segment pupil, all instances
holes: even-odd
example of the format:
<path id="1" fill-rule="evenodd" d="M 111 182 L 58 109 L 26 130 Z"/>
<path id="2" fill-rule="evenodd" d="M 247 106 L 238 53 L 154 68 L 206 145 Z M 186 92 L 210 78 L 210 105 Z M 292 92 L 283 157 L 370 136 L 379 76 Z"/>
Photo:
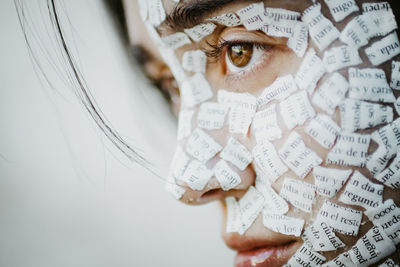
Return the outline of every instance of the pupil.
<path id="1" fill-rule="evenodd" d="M 228 53 L 229 59 L 234 66 L 238 67 L 243 67 L 247 65 L 250 61 L 252 56 L 253 50 L 253 45 L 249 44 L 236 44 L 238 45 L 233 45 L 228 49 Z"/>

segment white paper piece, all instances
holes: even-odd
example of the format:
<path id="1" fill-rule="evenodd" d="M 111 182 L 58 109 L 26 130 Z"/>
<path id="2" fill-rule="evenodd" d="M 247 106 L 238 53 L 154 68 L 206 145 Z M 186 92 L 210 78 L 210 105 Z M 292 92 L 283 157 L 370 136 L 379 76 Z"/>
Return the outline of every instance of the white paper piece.
<path id="1" fill-rule="evenodd" d="M 264 226 L 273 231 L 276 232 L 286 235 L 300 236 L 304 225 L 304 220 L 299 218 L 286 216 L 287 215 L 268 213 L 264 208 L 263 215 L 263 222 Z"/>
<path id="2" fill-rule="evenodd" d="M 367 210 L 365 213 L 368 217 L 370 221 L 372 221 L 376 225 L 381 226 L 386 234 L 396 245 L 400 243 L 400 208 L 396 205 L 392 199 L 389 199 L 384 202 L 384 204 L 375 209 Z"/>
<path id="3" fill-rule="evenodd" d="M 253 119 L 252 127 L 252 131 L 255 136 L 257 144 L 266 140 L 271 141 L 282 138 L 282 132 L 278 124 L 277 118 L 276 105 L 271 103 L 266 109 L 256 112 L 256 113 Z"/>
<path id="4" fill-rule="evenodd" d="M 296 75 L 295 80 L 298 86 L 302 89 L 307 91 L 311 95 L 316 87 L 317 83 L 320 79 L 326 72 L 326 69 L 322 61 L 318 56 L 313 48 L 310 48 L 304 57 L 302 62 Z"/>
<path id="5" fill-rule="evenodd" d="M 373 177 L 387 186 L 396 189 L 400 189 L 400 151 L 398 151 L 396 157 L 393 161 L 389 166 L 389 167 L 384 170 L 380 173 L 376 175 Z"/>
<path id="6" fill-rule="evenodd" d="M 205 165 L 200 162 L 196 160 L 192 160 L 189 164 L 184 173 L 182 177 L 182 179 L 191 189 L 196 190 L 203 190 L 212 176 L 213 174 L 212 170 L 208 169 Z"/>
<path id="7" fill-rule="evenodd" d="M 400 118 L 397 118 L 396 120 L 391 123 L 380 128 L 374 132 L 373 132 L 371 136 L 372 140 L 373 140 L 381 146 L 385 148 L 387 152 L 387 156 L 389 159 L 393 157 L 397 152 L 400 148 Z"/>
<path id="8" fill-rule="evenodd" d="M 192 51 L 187 51 L 183 54 L 182 59 L 182 67 L 187 71 L 192 72 L 196 72 L 205 73 L 206 68 L 207 58 L 204 52 L 200 50 L 190 50 Z"/>
<path id="9" fill-rule="evenodd" d="M 264 89 L 262 93 L 257 99 L 257 105 L 260 106 L 265 105 L 274 100 L 282 101 L 283 100 L 289 96 L 298 89 L 292 75 L 290 74 L 288 75 L 282 76 L 277 78 L 271 85 Z"/>
<path id="10" fill-rule="evenodd" d="M 349 93 L 349 97 L 357 99 L 373 101 L 389 103 L 394 103 L 396 100 L 392 90 L 387 82 L 385 73 L 382 69 L 372 68 L 359 69 L 355 68 L 349 68 L 348 72 L 349 74 L 349 82 L 350 86 Z"/>
<path id="11" fill-rule="evenodd" d="M 238 10 L 236 13 L 247 30 L 257 30 L 261 28 L 266 21 L 266 18 L 264 14 L 264 4 L 265 3 L 262 2 L 258 3 L 254 3 L 247 6 L 243 8 Z"/>
<path id="12" fill-rule="evenodd" d="M 205 163 L 217 154 L 222 148 L 215 140 L 202 130 L 197 128 L 192 133 L 187 142 L 186 146 L 186 150 L 189 154 L 197 159 L 203 163 Z"/>
<path id="13" fill-rule="evenodd" d="M 166 191 L 176 199 L 178 200 L 182 198 L 186 191 L 186 189 L 176 184 L 175 178 L 174 177 L 170 171 L 166 179 Z"/>
<path id="14" fill-rule="evenodd" d="M 359 8 L 354 0 L 325 0 L 325 2 L 328 6 L 330 10 L 331 14 L 336 22 L 342 21 L 345 18 L 352 13 L 357 11 L 360 9 Z"/>
<path id="15" fill-rule="evenodd" d="M 365 50 L 365 52 L 368 57 L 370 61 L 373 65 L 379 65 L 387 61 L 400 54 L 400 45 L 398 37 L 396 32 L 394 32 L 380 40 L 375 42 L 369 47 Z"/>
<path id="16" fill-rule="evenodd" d="M 149 0 L 148 3 L 149 18 L 149 22 L 154 26 L 156 27 L 160 25 L 166 18 L 166 14 L 163 5 L 162 0 Z"/>
<path id="17" fill-rule="evenodd" d="M 179 32 L 163 37 L 161 37 L 161 39 L 163 43 L 166 47 L 174 50 L 187 44 L 190 44 L 191 42 L 187 35 L 185 33 L 181 32 Z"/>
<path id="18" fill-rule="evenodd" d="M 193 110 L 183 110 L 179 112 L 178 121 L 177 140 L 181 140 L 186 137 L 190 136 L 192 128 L 192 119 L 194 112 Z"/>
<path id="19" fill-rule="evenodd" d="M 183 105 L 187 107 L 193 107 L 200 103 L 205 101 L 209 99 L 213 96 L 213 92 L 208 82 L 205 78 L 203 74 L 197 73 L 183 82 L 180 88 L 181 92 L 181 96 Z"/>
<path id="20" fill-rule="evenodd" d="M 341 130 L 339 126 L 328 116 L 322 114 L 318 114 L 314 119 L 312 119 L 305 129 L 305 132 L 316 140 L 319 144 L 325 148 L 332 148 L 336 139 L 339 134 Z"/>
<path id="21" fill-rule="evenodd" d="M 297 21 L 301 18 L 301 14 L 298 12 L 293 11 L 280 8 L 271 8 L 267 7 L 266 9 L 265 7 L 265 12 L 264 14 L 266 18 L 267 18 L 269 22 L 279 22 L 288 20 L 291 21 Z"/>
<path id="22" fill-rule="evenodd" d="M 398 98 L 397 99 L 394 105 L 395 105 L 395 108 L 398 115 L 400 115 L 400 97 Z"/>
<path id="23" fill-rule="evenodd" d="M 298 176 L 302 178 L 306 177 L 313 167 L 317 166 L 322 163 L 322 159 L 314 152 L 305 145 L 300 135 L 296 132 L 292 132 L 289 136 L 284 144 L 279 151 L 279 155 L 286 165 Z"/>
<path id="24" fill-rule="evenodd" d="M 326 261 L 326 258 L 322 255 L 312 250 L 307 244 L 303 244 L 284 266 L 285 267 L 294 267 L 315 266 L 319 266 Z"/>
<path id="25" fill-rule="evenodd" d="M 395 252 L 396 248 L 393 242 L 386 235 L 381 227 L 373 226 L 364 236 L 360 238 L 354 246 L 349 250 L 349 254 L 353 262 L 358 266 L 369 266 L 390 255 Z"/>
<path id="26" fill-rule="evenodd" d="M 313 204 L 315 197 L 315 189 L 316 189 L 314 185 L 306 182 L 290 178 L 286 178 L 283 183 L 282 188 L 279 194 L 296 208 L 308 213 L 311 213 Z"/>
<path id="27" fill-rule="evenodd" d="M 399 265 L 395 263 L 392 259 L 388 258 L 390 259 L 388 259 L 383 263 L 377 266 L 380 267 L 400 267 Z"/>
<path id="28" fill-rule="evenodd" d="M 347 267 L 354 266 L 354 264 L 351 260 L 350 255 L 349 256 L 348 252 L 344 252 L 332 260 L 326 263 L 321 265 L 321 267 Z"/>
<path id="29" fill-rule="evenodd" d="M 390 106 L 386 105 L 375 104 L 364 101 L 357 100 L 351 99 L 347 99 L 340 105 L 341 117 L 341 126 L 343 130 L 348 131 L 355 131 L 361 129 L 366 129 L 374 127 L 378 125 L 383 124 L 390 123 L 393 119 L 393 110 Z M 368 116 L 364 115 L 368 114 Z"/>
<path id="30" fill-rule="evenodd" d="M 346 186 L 344 190 L 339 199 L 342 202 L 351 205 L 357 205 L 362 207 L 366 209 L 376 208 L 382 204 L 383 189 L 383 185 L 371 183 L 365 176 L 363 176 L 359 171 L 355 171 Z"/>
<path id="31" fill-rule="evenodd" d="M 316 190 L 319 195 L 329 198 L 334 197 L 344 185 L 348 179 L 352 172 L 352 170 L 346 170 L 329 168 L 318 166 L 313 169 L 313 175 L 315 179 Z"/>
<path id="32" fill-rule="evenodd" d="M 295 26 L 293 30 L 293 35 L 288 39 L 287 46 L 293 50 L 298 57 L 303 57 L 305 53 L 308 46 L 308 28 L 306 24 L 304 23 L 298 22 Z"/>
<path id="33" fill-rule="evenodd" d="M 392 61 L 392 65 L 391 80 L 390 84 L 391 88 L 396 90 L 400 90 L 400 62 L 398 61 Z"/>
<path id="34" fill-rule="evenodd" d="M 245 194 L 238 202 L 239 208 L 241 215 L 241 219 L 242 227 L 241 231 L 244 233 L 250 227 L 261 212 L 264 206 L 264 200 L 265 202 L 263 195 L 256 189 L 252 186 L 251 185 Z"/>
<path id="35" fill-rule="evenodd" d="M 323 205 L 321 208 L 317 217 L 317 220 L 325 221 L 332 229 L 334 231 L 346 235 L 357 236 L 359 228 L 361 223 L 362 217 L 362 212 L 357 210 L 342 206 L 338 204 L 325 200 Z"/>
<path id="36" fill-rule="evenodd" d="M 378 36 L 383 36 L 396 29 L 397 27 L 396 19 L 388 2 L 378 2 L 376 3 L 363 3 L 362 7 L 364 15 L 371 21 L 369 37 L 370 38 Z"/>
<path id="37" fill-rule="evenodd" d="M 341 41 L 346 44 L 353 47 L 358 48 L 362 47 L 368 44 L 369 37 L 374 33 L 372 33 L 373 23 L 370 17 L 366 14 L 357 16 L 350 21 L 346 26 L 341 33 L 340 38 Z"/>
<path id="38" fill-rule="evenodd" d="M 302 236 L 303 239 L 306 244 L 315 251 L 333 251 L 345 246 L 345 245 L 335 234 L 330 227 L 326 222 L 317 220 L 310 226 L 305 229 Z"/>
<path id="39" fill-rule="evenodd" d="M 144 0 L 138 0 L 139 13 L 143 22 L 144 21 L 147 19 L 148 15 L 148 1 Z"/>
<path id="40" fill-rule="evenodd" d="M 383 146 L 379 146 L 377 150 L 371 155 L 368 156 L 367 159 L 366 167 L 370 172 L 374 176 L 382 172 L 391 158 L 388 155 L 387 149 Z"/>
<path id="41" fill-rule="evenodd" d="M 224 160 L 220 160 L 215 166 L 214 169 L 214 173 L 216 178 L 219 182 L 221 186 L 221 188 L 225 191 L 227 191 L 235 187 L 241 183 L 241 179 L 239 175 L 229 167 L 229 166 Z"/>
<path id="42" fill-rule="evenodd" d="M 167 64 L 173 75 L 176 81 L 180 84 L 187 79 L 185 72 L 182 67 L 179 60 L 175 54 L 174 50 L 168 48 L 162 47 L 160 44 L 159 50 L 163 60 Z"/>
<path id="43" fill-rule="evenodd" d="M 265 200 L 264 205 L 264 210 L 268 213 L 280 214 L 284 214 L 288 212 L 289 208 L 288 204 L 282 197 L 278 195 L 272 187 L 270 180 L 266 177 L 261 175 L 257 175 L 256 179 L 255 184 L 256 189 L 263 194 Z"/>
<path id="44" fill-rule="evenodd" d="M 241 216 L 238 203 L 234 197 L 227 197 L 226 199 L 225 197 L 225 202 L 227 211 L 227 215 L 226 232 L 228 233 L 235 232 L 239 232 L 241 227 Z"/>
<path id="45" fill-rule="evenodd" d="M 188 29 L 184 29 L 184 31 L 194 42 L 198 42 L 202 40 L 205 37 L 211 34 L 212 34 L 216 27 L 216 25 L 212 23 L 204 23 L 202 24 L 196 25 L 195 27 Z"/>
<path id="46" fill-rule="evenodd" d="M 186 154 L 180 146 L 178 146 L 171 161 L 169 169 L 171 174 L 174 179 L 179 180 L 180 180 L 184 173 L 191 160 Z"/>
<path id="47" fill-rule="evenodd" d="M 220 154 L 220 157 L 236 166 L 238 169 L 243 171 L 251 162 L 252 160 L 252 155 L 247 149 L 247 148 L 238 141 L 232 137 L 231 136 L 228 140 L 227 144 Z"/>
<path id="48" fill-rule="evenodd" d="M 208 19 L 206 20 L 212 21 L 225 26 L 230 27 L 235 27 L 241 25 L 241 22 L 239 17 L 235 14 L 231 12 L 218 16 Z"/>
<path id="49" fill-rule="evenodd" d="M 255 164 L 260 170 L 264 176 L 268 177 L 272 183 L 276 181 L 280 176 L 289 169 L 283 164 L 278 155 L 272 143 L 265 141 L 256 145 L 252 151 L 253 156 Z"/>
<path id="50" fill-rule="evenodd" d="M 328 50 L 324 53 L 323 62 L 327 70 L 331 72 L 347 67 L 361 64 L 362 60 L 359 55 L 357 48 L 346 45 L 335 47 Z"/>
<path id="51" fill-rule="evenodd" d="M 323 83 L 313 96 L 312 103 L 331 115 L 333 114 L 337 106 L 343 102 L 346 92 L 348 91 L 349 85 L 346 79 L 341 75 L 339 73 L 335 72 Z"/>
<path id="52" fill-rule="evenodd" d="M 297 21 L 289 20 L 282 20 L 276 23 L 272 22 L 273 23 L 269 22 L 267 18 L 267 22 L 263 24 L 261 28 L 259 30 L 263 31 L 266 35 L 277 37 L 284 37 L 288 38 L 292 36 L 294 32 L 294 29 L 298 23 Z"/>
<path id="53" fill-rule="evenodd" d="M 321 10 L 321 5 L 322 4 L 318 3 L 311 6 L 304 11 L 302 19 L 308 25 L 311 38 L 317 46 L 320 51 L 322 51 L 325 49 L 334 41 L 340 36 L 340 33 L 336 27 L 332 23 L 332 22 L 322 15 Z"/>
<path id="54" fill-rule="evenodd" d="M 207 129 L 208 130 L 212 130 L 221 129 L 224 125 L 226 115 L 228 111 L 227 107 L 221 104 L 212 102 L 208 102 L 201 104 L 198 114 L 197 120 L 197 124 L 199 128 Z"/>
<path id="55" fill-rule="evenodd" d="M 280 112 L 286 125 L 289 130 L 297 126 L 304 124 L 308 120 L 312 119 L 315 115 L 315 111 L 309 101 L 306 91 L 301 91 L 292 95 L 280 103 Z"/>

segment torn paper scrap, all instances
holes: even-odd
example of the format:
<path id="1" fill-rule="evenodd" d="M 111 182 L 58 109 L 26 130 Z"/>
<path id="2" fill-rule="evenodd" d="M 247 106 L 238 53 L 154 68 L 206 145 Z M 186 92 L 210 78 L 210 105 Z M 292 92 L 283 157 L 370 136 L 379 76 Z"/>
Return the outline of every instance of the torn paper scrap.
<path id="1" fill-rule="evenodd" d="M 359 8 L 354 0 L 325 0 L 325 2 L 328 6 L 330 10 L 331 14 L 336 22 L 342 21 L 344 19 L 350 14 L 359 10 Z"/>
<path id="2" fill-rule="evenodd" d="M 182 177 L 182 179 L 191 189 L 200 191 L 204 189 L 213 174 L 212 170 L 208 169 L 205 165 L 200 162 L 196 160 L 192 160 L 187 167 Z"/>
<path id="3" fill-rule="evenodd" d="M 315 182 L 317 194 L 326 197 L 330 198 L 335 196 L 347 181 L 353 170 L 347 170 L 330 168 L 318 166 L 313 169 L 313 174 Z"/>
<path id="4" fill-rule="evenodd" d="M 321 265 L 321 267 L 341 267 L 354 266 L 354 264 L 352 261 L 348 252 L 344 252 L 332 260 Z"/>
<path id="5" fill-rule="evenodd" d="M 260 106 L 268 104 L 271 101 L 275 100 L 282 101 L 293 93 L 298 89 L 296 84 L 291 74 L 287 74 L 289 75 L 282 76 L 277 78 L 271 85 L 264 89 L 262 93 L 257 99 L 257 105 Z"/>
<path id="6" fill-rule="evenodd" d="M 202 130 L 197 128 L 193 132 L 189 138 L 186 145 L 186 150 L 189 154 L 197 159 L 202 162 L 205 163 L 217 154 L 222 148 L 215 140 Z"/>
<path id="7" fill-rule="evenodd" d="M 322 60 L 318 56 L 313 48 L 310 48 L 307 52 L 300 66 L 295 78 L 295 81 L 300 88 L 307 91 L 311 95 L 316 87 L 317 83 L 326 72 L 326 69 Z"/>
<path id="8" fill-rule="evenodd" d="M 264 206 L 264 198 L 262 194 L 256 189 L 251 185 L 245 194 L 238 202 L 239 209 L 241 214 L 241 219 L 242 227 L 241 231 L 244 233 L 250 227 L 261 212 Z"/>
<path id="9" fill-rule="evenodd" d="M 297 126 L 304 124 L 308 120 L 312 119 L 315 115 L 315 112 L 310 102 L 306 91 L 301 91 L 294 94 L 289 97 L 280 103 L 280 111 L 282 117 L 288 129 L 292 129 Z"/>
<path id="10" fill-rule="evenodd" d="M 166 14 L 163 5 L 162 0 L 149 0 L 148 3 L 149 20 L 152 25 L 157 27 L 158 26 L 166 19 Z"/>
<path id="11" fill-rule="evenodd" d="M 299 218 L 286 216 L 287 215 L 269 213 L 264 210 L 263 213 L 263 222 L 264 226 L 273 231 L 276 232 L 286 235 L 300 236 L 303 229 L 304 224 L 304 220 Z"/>
<path id="12" fill-rule="evenodd" d="M 335 234 L 330 227 L 326 222 L 317 220 L 310 226 L 305 229 L 302 235 L 302 238 L 307 245 L 315 251 L 333 251 L 345 246 L 345 245 Z"/>
<path id="13" fill-rule="evenodd" d="M 236 13 L 239 17 L 242 23 L 248 31 L 256 30 L 260 29 L 266 21 L 266 18 L 264 14 L 265 10 L 263 1 L 259 3 L 254 3 L 247 6 L 243 8 L 238 10 Z"/>
<path id="14" fill-rule="evenodd" d="M 187 51 L 183 54 L 182 59 L 182 67 L 187 71 L 192 72 L 196 72 L 205 73 L 206 68 L 207 60 L 206 54 L 203 51 L 199 50 L 190 50 L 192 51 Z"/>
<path id="15" fill-rule="evenodd" d="M 294 27 L 293 31 L 293 35 L 288 39 L 287 46 L 292 49 L 295 54 L 299 57 L 302 58 L 304 55 L 308 46 L 308 28 L 306 24 L 304 23 L 297 23 Z"/>
<path id="16" fill-rule="evenodd" d="M 212 21 L 225 26 L 230 27 L 235 27 L 241 25 L 241 23 L 240 19 L 235 13 L 229 12 L 230 13 L 223 14 L 219 16 L 213 17 L 206 20 Z"/>
<path id="17" fill-rule="evenodd" d="M 312 250 L 307 244 L 303 244 L 289 260 L 285 265 L 282 266 L 287 267 L 295 267 L 314 266 L 319 266 L 326 261 L 326 258 L 322 255 Z"/>
<path id="18" fill-rule="evenodd" d="M 400 118 L 398 118 L 391 123 L 380 128 L 374 132 L 372 133 L 371 138 L 377 143 L 386 149 L 387 153 L 387 156 L 389 159 L 396 155 L 398 150 L 400 149 Z"/>
<path id="19" fill-rule="evenodd" d="M 234 138 L 230 137 L 228 140 L 227 144 L 220 154 L 220 157 L 226 161 L 231 163 L 237 167 L 238 169 L 243 171 L 251 162 L 252 160 L 252 156 L 251 152 L 248 151 L 247 148 Z"/>
<path id="20" fill-rule="evenodd" d="M 400 45 L 398 37 L 396 32 L 393 32 L 382 39 L 374 43 L 369 47 L 365 50 L 365 52 L 368 57 L 370 61 L 373 65 L 379 65 L 387 61 L 400 54 Z"/>
<path id="21" fill-rule="evenodd" d="M 400 90 L 400 62 L 398 61 L 392 61 L 392 65 L 391 80 L 390 84 L 391 88 L 396 90 Z"/>
<path id="22" fill-rule="evenodd" d="M 192 128 L 192 119 L 194 112 L 193 110 L 183 110 L 179 112 L 178 121 L 177 140 L 181 140 L 186 137 L 190 136 Z"/>
<path id="23" fill-rule="evenodd" d="M 225 191 L 227 191 L 235 187 L 241 183 L 241 179 L 239 175 L 233 170 L 229 167 L 229 165 L 223 160 L 221 160 L 215 165 L 213 170 L 216 178 L 219 182 L 221 186 L 221 188 Z"/>
<path id="24" fill-rule="evenodd" d="M 235 232 L 239 232 L 241 227 L 241 216 L 238 203 L 234 197 L 228 197 L 224 199 L 226 200 L 225 201 L 227 213 L 226 232 L 228 233 Z"/>
<path id="25" fill-rule="evenodd" d="M 270 180 L 266 177 L 261 175 L 257 175 L 256 179 L 255 184 L 256 189 L 263 194 L 265 200 L 264 204 L 264 208 L 267 212 L 277 214 L 284 214 L 288 212 L 289 208 L 289 206 L 287 202 L 279 195 L 278 195 L 272 187 Z"/>
<path id="26" fill-rule="evenodd" d="M 346 67 L 358 65 L 362 63 L 362 59 L 359 55 L 357 48 L 352 46 L 344 45 L 340 46 L 334 47 L 328 50 L 324 53 L 323 62 L 328 72 L 332 72 Z"/>
<path id="27" fill-rule="evenodd" d="M 210 130 L 214 130 L 223 128 L 225 120 L 226 115 L 228 111 L 227 107 L 221 104 L 212 102 L 205 102 L 207 103 L 202 103 L 199 110 L 197 118 L 197 126 L 200 128 Z"/>
<path id="28" fill-rule="evenodd" d="M 282 132 L 278 124 L 277 118 L 276 105 L 271 103 L 266 109 L 256 112 L 256 113 L 253 119 L 252 127 L 252 131 L 255 136 L 257 144 L 266 140 L 271 141 L 282 138 Z"/>
<path id="29" fill-rule="evenodd" d="M 198 25 L 197 25 L 192 28 L 188 29 L 184 29 L 184 31 L 194 42 L 198 42 L 202 40 L 205 37 L 211 34 L 212 34 L 216 27 L 217 26 L 213 23 L 203 23 Z"/>
<path id="30" fill-rule="evenodd" d="M 190 44 L 191 42 L 187 35 L 185 33 L 181 32 L 178 32 L 167 36 L 161 37 L 161 39 L 164 45 L 168 48 L 174 50 L 183 46 L 187 44 Z"/>
<path id="31" fill-rule="evenodd" d="M 283 184 L 280 192 L 280 196 L 282 197 L 290 203 L 296 208 L 308 213 L 311 213 L 315 197 L 315 185 L 302 181 L 290 178 L 286 178 Z"/>
<path id="32" fill-rule="evenodd" d="M 211 87 L 206 79 L 203 74 L 197 73 L 190 77 L 182 83 L 180 89 L 182 104 L 187 107 L 193 107 L 211 98 L 213 94 Z"/>
<path id="33" fill-rule="evenodd" d="M 322 114 L 318 114 L 315 118 L 311 120 L 305 129 L 305 132 L 309 135 L 315 140 L 322 146 L 327 149 L 332 148 L 337 137 L 340 133 L 341 129 L 331 118 L 327 116 Z"/>
<path id="34" fill-rule="evenodd" d="M 387 168 L 380 173 L 376 175 L 375 176 L 374 178 L 381 182 L 386 186 L 396 189 L 400 189 L 400 151 L 398 151 L 397 154 L 396 158 L 392 161 L 388 168 Z"/>

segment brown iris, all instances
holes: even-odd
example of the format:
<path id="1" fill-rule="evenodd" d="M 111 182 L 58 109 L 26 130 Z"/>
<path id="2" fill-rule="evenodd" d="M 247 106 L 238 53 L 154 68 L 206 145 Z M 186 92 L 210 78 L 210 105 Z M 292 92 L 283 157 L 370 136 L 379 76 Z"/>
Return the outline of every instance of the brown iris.
<path id="1" fill-rule="evenodd" d="M 227 53 L 230 60 L 236 67 L 243 67 L 247 65 L 250 61 L 252 57 L 253 51 L 253 45 L 251 44 L 237 44 L 229 47 Z"/>

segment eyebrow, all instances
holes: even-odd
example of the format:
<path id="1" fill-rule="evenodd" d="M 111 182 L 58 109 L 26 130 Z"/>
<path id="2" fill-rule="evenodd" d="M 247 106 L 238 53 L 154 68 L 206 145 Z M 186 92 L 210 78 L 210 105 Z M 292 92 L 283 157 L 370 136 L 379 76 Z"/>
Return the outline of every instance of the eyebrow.
<path id="1" fill-rule="evenodd" d="M 260 2 L 262 1 L 246 0 L 192 0 L 192 1 L 180 3 L 167 15 L 166 19 L 162 25 L 161 23 L 160 29 L 164 29 L 176 31 L 181 31 L 186 28 L 191 28 L 201 23 L 210 13 L 214 13 L 217 11 L 230 4 L 236 3 L 255 2 Z"/>

